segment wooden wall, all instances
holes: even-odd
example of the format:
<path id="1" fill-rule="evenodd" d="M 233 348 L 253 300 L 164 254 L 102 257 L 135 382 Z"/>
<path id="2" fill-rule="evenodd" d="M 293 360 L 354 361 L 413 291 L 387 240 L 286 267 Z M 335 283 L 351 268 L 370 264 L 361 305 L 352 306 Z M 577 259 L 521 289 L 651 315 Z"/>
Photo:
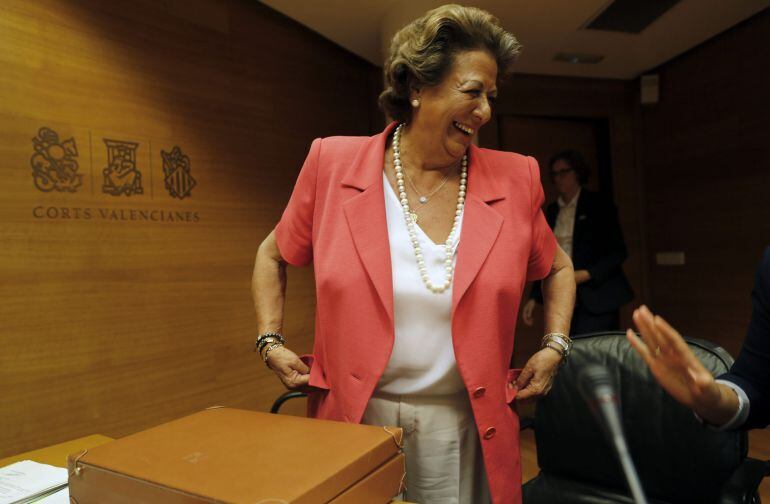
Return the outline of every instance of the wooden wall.
<path id="1" fill-rule="evenodd" d="M 312 138 L 334 134 L 369 134 L 383 125 L 373 106 L 377 91 L 379 70 L 255 1 L 237 0 L 98 1 L 6 0 L 0 6 L 0 211 L 0 457 L 92 433 L 119 436 L 216 404 L 264 410 L 283 389 L 252 352 L 255 324 L 249 289 L 255 247 L 278 220 Z M 295 351 L 310 350 L 314 300 L 311 270 L 296 271 L 290 277 L 286 332 Z M 172 154 L 174 145 L 182 150 L 164 166 L 163 153 Z M 42 133 L 37 157 L 33 139 Z"/>
<path id="2" fill-rule="evenodd" d="M 770 10 L 767 10 L 653 71 L 660 75 L 660 103 L 640 108 L 641 159 L 644 167 L 647 232 L 649 247 L 648 263 L 651 306 L 687 334 L 716 341 L 736 356 L 744 337 L 750 313 L 750 294 L 755 270 L 764 248 L 770 245 L 770 70 L 767 53 L 770 42 Z M 685 266 L 660 266 L 655 263 L 655 253 L 682 250 L 686 259 Z"/>

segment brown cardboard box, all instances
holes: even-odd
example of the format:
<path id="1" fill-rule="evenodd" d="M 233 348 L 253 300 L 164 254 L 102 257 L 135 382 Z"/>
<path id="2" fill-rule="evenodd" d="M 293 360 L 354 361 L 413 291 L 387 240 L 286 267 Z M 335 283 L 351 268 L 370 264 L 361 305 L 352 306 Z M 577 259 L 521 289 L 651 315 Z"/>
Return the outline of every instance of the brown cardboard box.
<path id="1" fill-rule="evenodd" d="M 392 491 L 397 488 L 397 493 L 400 491 L 401 483 L 405 475 L 405 461 L 403 453 L 394 457 L 337 497 L 332 500 L 330 504 L 359 504 L 375 502 L 390 502 L 395 495 Z M 384 501 L 374 498 L 381 495 L 388 495 L 387 499 Z M 395 481 L 400 483 L 394 486 Z"/>
<path id="2" fill-rule="evenodd" d="M 404 460 L 399 448 L 402 433 L 400 429 L 360 425 L 224 408 L 208 410 L 96 447 L 83 454 L 71 454 L 68 461 L 70 472 L 70 496 L 79 504 L 161 503 L 166 504 L 218 503 L 284 504 L 293 503 L 385 503 L 400 492 L 404 471 Z"/>

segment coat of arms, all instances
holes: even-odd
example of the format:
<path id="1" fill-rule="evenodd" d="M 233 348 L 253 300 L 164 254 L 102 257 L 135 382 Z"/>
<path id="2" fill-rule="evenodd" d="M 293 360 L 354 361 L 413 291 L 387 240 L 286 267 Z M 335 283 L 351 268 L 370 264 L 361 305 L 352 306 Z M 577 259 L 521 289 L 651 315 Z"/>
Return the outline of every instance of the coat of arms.
<path id="1" fill-rule="evenodd" d="M 196 184 L 196 180 L 190 175 L 190 161 L 188 156 L 184 154 L 178 146 L 175 146 L 171 152 L 161 151 L 163 162 L 163 166 L 165 186 L 171 196 L 181 199 L 191 195 L 191 191 Z"/>
<path id="2" fill-rule="evenodd" d="M 102 192 L 116 196 L 123 194 L 129 196 L 136 194 L 143 194 L 142 180 L 142 176 L 136 165 L 136 151 L 138 147 L 139 143 L 103 139 L 108 149 L 108 166 L 103 169 L 103 181 Z"/>
<path id="3" fill-rule="evenodd" d="M 58 134 L 50 128 L 41 127 L 36 138 L 31 139 L 35 151 L 30 160 L 35 187 L 44 192 L 49 192 L 53 190 L 64 192 L 75 192 L 82 184 L 82 175 L 77 173 L 79 167 L 76 159 L 78 155 L 77 147 L 73 137 L 64 141 L 60 141 Z"/>

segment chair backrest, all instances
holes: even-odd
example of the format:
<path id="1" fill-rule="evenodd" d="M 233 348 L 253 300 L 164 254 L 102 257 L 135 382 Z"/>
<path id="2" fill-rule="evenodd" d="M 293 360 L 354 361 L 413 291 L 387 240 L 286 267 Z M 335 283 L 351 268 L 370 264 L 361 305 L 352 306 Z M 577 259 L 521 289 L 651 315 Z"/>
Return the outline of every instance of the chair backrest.
<path id="1" fill-rule="evenodd" d="M 747 456 L 748 444 L 746 433 L 737 431 L 721 432 L 700 423 L 690 410 L 678 404 L 655 381 L 646 365 L 627 341 L 622 331 L 575 336 L 573 351 L 567 363 L 559 372 L 550 393 L 538 402 L 535 417 L 535 428 L 539 467 L 545 473 L 612 489 L 625 489 L 625 480 L 614 452 L 580 394 L 577 387 L 580 370 L 588 363 L 604 365 L 614 377 L 619 397 L 623 427 L 633 459 L 647 496 L 671 502 L 714 502 L 719 496 L 721 485 Z M 707 369 L 716 375 L 726 372 L 732 364 L 732 357 L 721 348 L 706 341 L 686 338 L 689 346 Z"/>

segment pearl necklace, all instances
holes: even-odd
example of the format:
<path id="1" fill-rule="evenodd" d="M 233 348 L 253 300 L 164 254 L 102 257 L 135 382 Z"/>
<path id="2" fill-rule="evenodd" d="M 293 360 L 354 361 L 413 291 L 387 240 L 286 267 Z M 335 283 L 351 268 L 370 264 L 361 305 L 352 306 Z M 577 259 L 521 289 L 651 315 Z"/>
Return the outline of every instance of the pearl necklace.
<path id="1" fill-rule="evenodd" d="M 443 293 L 451 286 L 454 269 L 453 264 L 453 244 L 459 220 L 463 210 L 465 199 L 467 183 L 467 153 L 463 157 L 461 163 L 461 170 L 458 197 L 452 228 L 444 244 L 445 260 L 445 276 L 443 284 L 437 286 L 430 280 L 415 228 L 416 224 L 412 214 L 407 196 L 404 180 L 404 173 L 400 158 L 400 136 L 403 123 L 396 128 L 393 138 L 393 160 L 399 197 L 417 263 L 419 273 L 424 284 L 432 292 L 438 294 Z"/>

